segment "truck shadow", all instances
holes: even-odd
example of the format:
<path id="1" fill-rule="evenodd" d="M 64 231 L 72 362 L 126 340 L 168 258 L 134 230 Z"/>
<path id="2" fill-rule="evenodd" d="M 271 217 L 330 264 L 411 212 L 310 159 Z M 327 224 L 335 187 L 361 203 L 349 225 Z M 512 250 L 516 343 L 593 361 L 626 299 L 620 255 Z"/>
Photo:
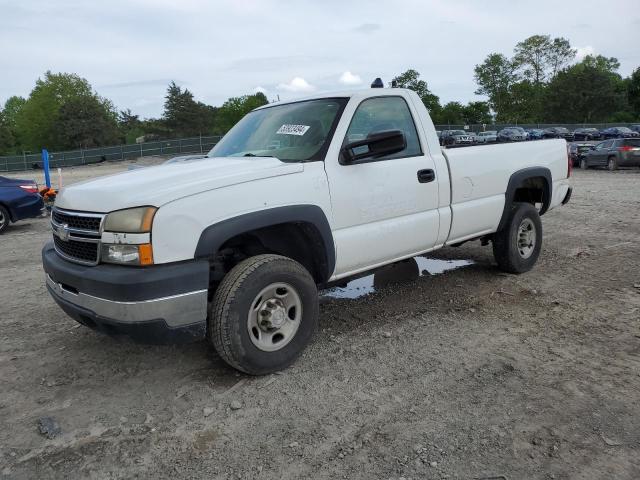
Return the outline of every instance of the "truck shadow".
<path id="1" fill-rule="evenodd" d="M 316 336 L 315 343 L 323 343 L 329 335 L 326 326 L 335 333 L 335 326 L 344 335 L 354 334 L 364 328 L 374 328 L 379 322 L 379 315 L 397 314 L 399 305 L 410 309 L 419 307 L 416 302 L 425 300 L 424 289 L 431 291 L 429 280 L 438 276 L 439 290 L 454 287 L 462 282 L 467 283 L 469 274 L 479 281 L 481 277 L 495 277 L 496 267 L 488 263 L 480 256 L 476 259 L 441 259 L 419 256 L 389 265 L 342 283 L 320 291 L 320 330 Z M 216 353 L 207 340 L 174 345 L 147 345 L 135 343 L 127 337 L 107 335 L 79 328 L 75 343 L 67 352 L 75 351 L 82 356 L 91 350 L 94 363 L 108 362 L 112 358 L 120 358 L 118 372 L 122 369 L 129 373 L 155 371 L 159 378 L 167 374 L 174 378 L 188 376 L 191 381 L 209 382 L 215 379 L 216 389 L 224 389 L 238 381 L 238 377 L 255 378 L 240 374 L 225 363 Z M 449 308 L 449 298 L 434 292 L 429 294 L 431 307 L 441 309 Z M 339 319 L 336 312 L 340 312 Z"/>

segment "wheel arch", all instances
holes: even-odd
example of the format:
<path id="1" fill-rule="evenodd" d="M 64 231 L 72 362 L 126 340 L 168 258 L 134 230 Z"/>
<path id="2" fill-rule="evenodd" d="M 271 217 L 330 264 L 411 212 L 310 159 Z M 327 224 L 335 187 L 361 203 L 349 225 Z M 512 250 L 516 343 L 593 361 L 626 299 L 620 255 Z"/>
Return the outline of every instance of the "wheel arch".
<path id="1" fill-rule="evenodd" d="M 9 219 L 10 223 L 15 222 L 15 215 L 12 209 L 9 204 L 5 203 L 7 202 L 0 201 L 0 206 L 1 206 L 7 211 L 9 215 Z"/>
<path id="2" fill-rule="evenodd" d="M 335 268 L 336 256 L 332 231 L 324 211 L 318 205 L 291 205 L 261 210 L 240 215 L 209 226 L 202 232 L 195 251 L 195 258 L 213 258 L 227 246 L 235 242 L 254 241 L 274 252 L 290 256 L 308 268 L 318 283 L 325 283 L 331 276 Z"/>
<path id="3" fill-rule="evenodd" d="M 541 216 L 547 211 L 551 203 L 552 191 L 552 178 L 550 170 L 545 167 L 530 167 L 514 172 L 509 179 L 505 195 L 505 203 L 501 219 L 497 229 L 500 230 L 504 227 L 508 219 L 511 206 L 514 202 L 522 201 L 528 203 L 543 203 L 539 213 Z"/>

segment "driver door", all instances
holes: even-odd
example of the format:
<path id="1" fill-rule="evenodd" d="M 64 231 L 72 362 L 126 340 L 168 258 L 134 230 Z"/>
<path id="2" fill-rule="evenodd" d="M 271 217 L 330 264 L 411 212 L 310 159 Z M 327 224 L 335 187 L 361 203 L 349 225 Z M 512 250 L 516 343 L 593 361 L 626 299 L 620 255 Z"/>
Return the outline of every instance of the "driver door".
<path id="1" fill-rule="evenodd" d="M 337 251 L 337 263 L 334 277 L 343 277 L 382 264 L 429 250 L 436 244 L 439 228 L 438 197 L 438 186 L 434 161 L 425 150 L 426 141 L 413 120 L 418 116 L 403 96 L 384 96 L 365 99 L 355 108 L 341 145 L 366 139 L 370 134 L 390 130 L 402 130 L 406 139 L 406 147 L 402 151 L 381 157 L 364 159 L 354 162 L 348 162 L 338 153 L 336 158 L 327 158 L 325 164 L 329 181 L 332 206 L 334 235 Z"/>

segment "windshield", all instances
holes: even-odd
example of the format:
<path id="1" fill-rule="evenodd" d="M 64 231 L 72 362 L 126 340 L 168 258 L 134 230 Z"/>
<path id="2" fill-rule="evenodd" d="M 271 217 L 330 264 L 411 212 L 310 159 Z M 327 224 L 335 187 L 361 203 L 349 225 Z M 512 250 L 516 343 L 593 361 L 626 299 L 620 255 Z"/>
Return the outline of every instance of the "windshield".
<path id="1" fill-rule="evenodd" d="M 263 108 L 249 113 L 233 127 L 206 156 L 211 157 L 246 156 L 267 157 L 275 157 L 282 161 L 295 162 L 321 160 L 325 152 L 340 115 L 348 100 L 347 98 L 331 98 L 299 102 Z"/>
<path id="2" fill-rule="evenodd" d="M 619 126 L 618 131 L 626 133 L 632 132 L 633 131 L 626 127 L 620 127 Z"/>
<path id="3" fill-rule="evenodd" d="M 463 130 L 453 130 L 452 132 L 451 130 L 451 135 L 467 135 L 467 133 Z"/>

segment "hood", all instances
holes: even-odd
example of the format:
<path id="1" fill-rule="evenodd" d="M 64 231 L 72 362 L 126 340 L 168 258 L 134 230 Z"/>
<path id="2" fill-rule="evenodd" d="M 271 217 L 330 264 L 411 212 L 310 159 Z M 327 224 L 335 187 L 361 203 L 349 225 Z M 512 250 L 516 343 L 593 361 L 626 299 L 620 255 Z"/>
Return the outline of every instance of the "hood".
<path id="1" fill-rule="evenodd" d="M 207 191 L 242 183 L 266 178 L 302 172 L 304 168 L 303 163 L 285 163 L 275 158 L 265 157 L 223 157 L 168 164 L 138 169 L 74 184 L 62 189 L 56 199 L 55 205 L 61 208 L 73 210 L 104 213 L 126 208 L 149 205 L 159 207 L 174 200 Z"/>

